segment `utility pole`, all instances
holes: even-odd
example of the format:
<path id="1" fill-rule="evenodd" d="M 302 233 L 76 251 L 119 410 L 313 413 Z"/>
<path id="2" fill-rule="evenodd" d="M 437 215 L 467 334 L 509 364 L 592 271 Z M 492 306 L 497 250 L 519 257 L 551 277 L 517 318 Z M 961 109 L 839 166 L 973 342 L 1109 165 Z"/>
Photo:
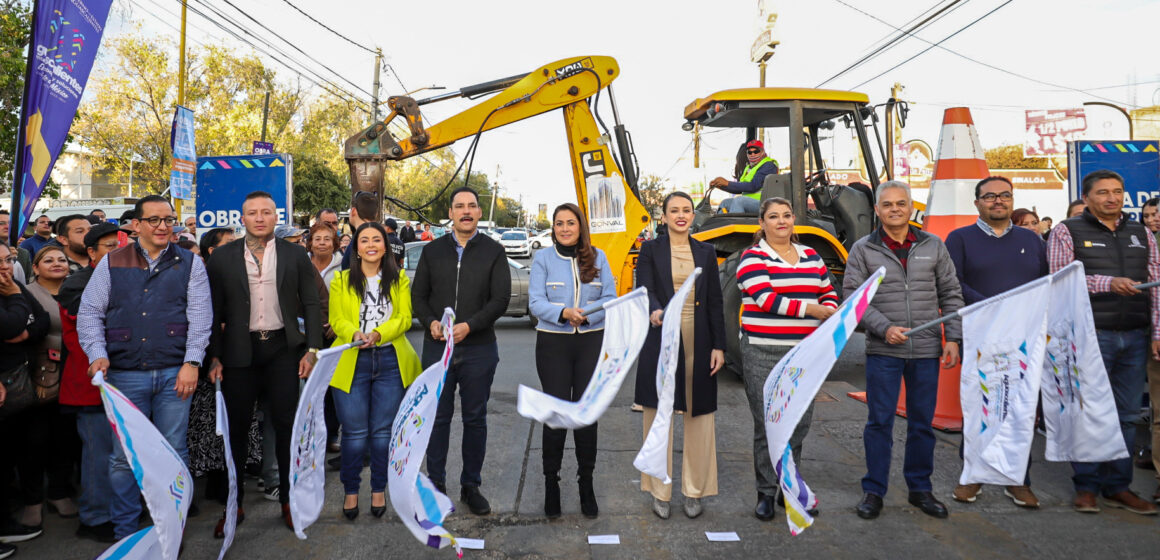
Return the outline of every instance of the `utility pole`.
<path id="1" fill-rule="evenodd" d="M 373 119 L 376 123 L 379 119 L 379 99 L 381 82 L 380 81 L 380 72 L 382 64 L 382 53 L 381 48 L 376 48 L 373 84 L 372 110 Z"/>
<path id="2" fill-rule="evenodd" d="M 498 195 L 499 184 L 498 179 L 500 175 L 500 166 L 497 164 L 496 174 L 493 182 L 492 195 L 490 203 L 490 207 L 488 217 L 488 222 L 492 224 L 491 227 L 494 227 L 494 216 L 495 200 Z"/>
<path id="3" fill-rule="evenodd" d="M 268 119 L 269 109 L 270 92 L 268 91 L 265 95 L 263 114 L 261 133 L 261 142 L 265 143 L 267 136 L 267 123 Z"/>
<path id="4" fill-rule="evenodd" d="M 886 107 L 886 145 L 887 160 L 885 163 L 885 174 L 888 180 L 894 180 L 894 147 L 897 140 L 896 135 L 896 125 L 897 121 L 895 113 L 898 101 L 904 88 L 901 83 L 895 82 L 891 89 L 891 96 Z"/>
<path id="5" fill-rule="evenodd" d="M 694 124 L 693 132 L 694 154 L 694 169 L 700 169 L 700 149 L 701 145 L 700 132 L 701 126 L 699 122 Z"/>
<path id="6" fill-rule="evenodd" d="M 778 17 L 777 13 L 773 12 L 769 1 L 759 0 L 758 5 L 759 10 L 758 23 L 760 31 L 751 47 L 750 58 L 752 62 L 758 64 L 759 72 L 759 86 L 762 88 L 766 87 L 766 79 L 767 61 L 774 55 L 774 51 L 779 42 L 775 37 L 774 28 Z M 758 139 L 764 143 L 764 128 L 757 128 Z"/>

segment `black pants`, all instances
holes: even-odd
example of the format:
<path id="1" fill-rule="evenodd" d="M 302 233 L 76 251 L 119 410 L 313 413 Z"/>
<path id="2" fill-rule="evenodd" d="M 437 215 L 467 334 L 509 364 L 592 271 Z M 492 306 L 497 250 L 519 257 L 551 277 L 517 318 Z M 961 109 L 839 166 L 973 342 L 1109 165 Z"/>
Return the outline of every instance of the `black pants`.
<path id="1" fill-rule="evenodd" d="M 3 425 L 3 448 L 9 456 L 8 473 L 13 465 L 20 480 L 19 495 L 21 505 L 29 506 L 42 503 L 46 499 L 57 500 L 75 496 L 75 490 L 72 484 L 75 463 L 79 460 L 80 442 L 77 433 L 75 415 L 61 413 L 59 405 L 55 402 L 35 405 L 9 418 Z M 47 477 L 47 492 L 45 484 Z"/>
<path id="2" fill-rule="evenodd" d="M 571 334 L 553 333 L 538 331 L 535 351 L 537 371 L 544 392 L 555 397 L 574 402 L 578 401 L 587 387 L 598 361 L 603 338 L 603 331 Z M 597 440 L 597 423 L 573 431 L 578 469 L 580 476 L 591 476 L 596 464 Z M 543 471 L 545 476 L 557 477 L 560 470 L 567 434 L 567 429 L 554 429 L 544 425 L 542 443 L 543 453 Z"/>
<path id="3" fill-rule="evenodd" d="M 249 430 L 256 401 L 264 395 L 270 403 L 268 421 L 273 423 L 275 438 L 275 451 L 279 472 L 279 502 L 288 504 L 291 432 L 299 394 L 298 354 L 288 347 L 283 330 L 271 334 L 269 340 L 259 340 L 257 333 L 251 333 L 252 355 L 251 366 L 239 368 L 226 367 L 223 371 L 222 390 L 229 418 L 230 443 L 234 464 L 243 469 L 249 452 Z M 244 485 L 237 484 L 237 500 L 239 507 L 243 504 Z"/>
<path id="4" fill-rule="evenodd" d="M 454 400 L 457 389 L 460 397 L 460 410 L 463 426 L 461 449 L 463 465 L 460 477 L 461 487 L 478 487 L 482 484 L 481 472 L 486 453 L 487 433 L 486 416 L 491 387 L 499 359 L 497 343 L 493 342 L 469 345 L 460 344 L 455 347 L 438 405 L 426 456 L 427 473 L 432 482 L 446 484 L 446 460 L 449 447 L 450 425 L 455 408 Z M 444 343 L 425 342 L 422 359 L 425 368 L 441 359 Z"/>

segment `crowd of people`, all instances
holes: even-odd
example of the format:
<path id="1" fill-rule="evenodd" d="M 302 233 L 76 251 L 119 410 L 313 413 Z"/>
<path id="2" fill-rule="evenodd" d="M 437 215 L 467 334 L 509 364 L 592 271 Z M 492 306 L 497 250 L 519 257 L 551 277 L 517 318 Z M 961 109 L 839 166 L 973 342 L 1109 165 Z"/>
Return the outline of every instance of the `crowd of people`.
<path id="1" fill-rule="evenodd" d="M 291 428 L 302 380 L 311 374 L 320 348 L 356 343 L 341 355 L 327 398 L 328 441 L 343 489 L 343 516 L 357 519 L 363 470 L 369 463 L 372 516 L 385 514 L 390 428 L 406 389 L 424 368 L 439 360 L 447 336 L 456 341 L 426 456 L 427 475 L 436 488 L 447 493 L 447 456 L 457 393 L 462 424 L 460 500 L 475 516 L 491 513 L 482 478 L 488 436 L 487 409 L 500 354 L 493 325 L 509 304 L 510 271 L 502 245 L 478 230 L 482 213 L 477 194 L 466 186 L 451 193 L 449 234 L 441 237 L 384 219 L 375 197 L 360 192 L 352 200 L 348 235 L 333 208 L 319 211 L 309 229 L 278 225 L 274 200 L 267 192 L 252 191 L 241 206 L 242 237 L 229 228 L 214 228 L 197 239 L 194 219 L 181 225 L 167 198 L 143 196 L 118 227 L 97 213 L 35 220 L 33 233 L 17 248 L 0 241 L 0 525 L 0 560 L 14 553 L 14 544 L 42 535 L 44 510 L 79 521 L 77 536 L 112 543 L 135 532 L 143 515 L 137 482 L 104 416 L 99 391 L 89 380 L 99 372 L 145 413 L 204 485 L 206 497 L 226 503 L 224 447 L 214 433 L 214 383 L 219 381 L 228 412 L 232 459 L 239 469 L 258 474 L 263 498 L 280 502 L 282 520 L 293 528 L 288 504 Z M 886 181 L 873 193 L 880 227 L 851 247 L 842 289 L 849 294 L 881 266 L 888 271 L 864 317 L 868 414 L 864 435 L 866 469 L 856 515 L 869 520 L 880 516 L 889 478 L 895 411 L 902 380 L 906 381 L 907 433 L 903 471 L 910 503 L 928 515 L 945 519 L 949 508 L 932 493 L 934 411 L 940 369 L 958 365 L 963 337 L 960 321 L 910 336 L 910 328 L 1058 270 L 1074 260 L 1083 261 L 1100 346 L 1126 445 L 1133 450 L 1145 382 L 1160 395 L 1160 288 L 1143 293 L 1132 286 L 1160 279 L 1160 199 L 1149 200 L 1138 223 L 1123 213 L 1123 178 L 1102 170 L 1083 178 L 1082 199 L 1068 209 L 1068 218 L 1046 232 L 1034 213 L 1015 208 L 1013 184 L 1003 176 L 987 177 L 974 187 L 978 222 L 951 232 L 945 242 L 909 224 L 913 203 L 906 183 Z M 673 408 L 683 423 L 681 478 L 682 510 L 691 519 L 704 512 L 703 498 L 717 495 L 716 375 L 725 364 L 725 313 L 715 248 L 690 236 L 695 202 L 684 192 L 673 192 L 662 203 L 664 234 L 641 245 L 636 284 L 648 288 L 650 330 L 638 359 L 634 399 L 643 409 L 643 434 L 647 435 L 657 413 L 656 371 L 665 306 L 696 267 L 703 270 L 682 308 Z M 759 201 L 759 229 L 738 265 L 743 383 L 752 415 L 756 518 L 774 519 L 780 486 L 765 442 L 763 384 L 775 364 L 837 310 L 841 299 L 821 256 L 794 235 L 795 209 L 782 197 Z M 576 402 L 587 387 L 600 354 L 605 314 L 581 310 L 617 297 L 611 262 L 593 243 L 584 212 L 576 204 L 561 204 L 551 215 L 553 246 L 534 253 L 530 276 L 530 311 L 538 320 L 534 360 L 544 393 Z M 1131 492 L 1132 458 L 1102 463 L 1073 463 L 1076 512 L 1098 512 L 1101 504 L 1154 516 L 1160 490 L 1147 501 Z M 573 430 L 581 514 L 599 516 L 595 485 L 598 425 Z M 567 430 L 543 428 L 544 515 L 561 516 L 561 474 Z M 672 484 L 644 474 L 639 487 L 652 496 L 652 511 L 662 520 L 671 517 Z M 412 282 L 402 270 L 402 243 L 426 239 Z M 1018 507 L 1038 508 L 1028 472 L 1022 484 L 1003 489 Z M 794 461 L 800 462 L 812 415 L 811 405 L 789 439 Z M 1160 415 L 1153 399 L 1151 463 L 1160 469 Z M 982 485 L 957 486 L 953 499 L 974 503 Z M 405 336 L 416 319 L 423 329 L 422 348 L 415 349 Z M 245 484 L 237 485 L 238 523 L 245 521 Z M 439 320 L 446 306 L 456 311 L 454 327 L 445 331 Z M 768 163 L 759 145 L 748 156 L 755 167 Z M 9 215 L 0 212 L 0 237 L 8 240 Z M 214 536 L 224 537 L 224 513 Z"/>

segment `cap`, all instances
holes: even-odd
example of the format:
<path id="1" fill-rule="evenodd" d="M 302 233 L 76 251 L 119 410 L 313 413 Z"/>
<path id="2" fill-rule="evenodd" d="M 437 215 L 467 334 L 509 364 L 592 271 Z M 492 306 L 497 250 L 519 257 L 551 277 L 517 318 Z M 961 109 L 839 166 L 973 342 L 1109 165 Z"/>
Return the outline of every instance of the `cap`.
<path id="1" fill-rule="evenodd" d="M 117 226 L 111 223 L 105 222 L 93 225 L 84 237 L 84 243 L 87 248 L 95 248 L 101 238 L 118 232 L 119 230 Z"/>
<path id="2" fill-rule="evenodd" d="M 387 218 L 384 223 L 386 227 L 396 232 L 398 229 L 397 221 L 393 218 Z"/>
<path id="3" fill-rule="evenodd" d="M 176 225 L 172 227 L 172 229 L 171 233 L 176 234 L 182 233 L 182 232 L 186 231 L 186 228 L 182 225 Z"/>
<path id="4" fill-rule="evenodd" d="M 750 140 L 746 145 L 747 148 L 757 147 L 764 151 L 764 143 L 760 140 Z"/>
<path id="5" fill-rule="evenodd" d="M 306 231 L 293 225 L 280 225 L 275 228 L 274 236 L 278 238 L 282 238 L 298 236 L 302 235 Z"/>

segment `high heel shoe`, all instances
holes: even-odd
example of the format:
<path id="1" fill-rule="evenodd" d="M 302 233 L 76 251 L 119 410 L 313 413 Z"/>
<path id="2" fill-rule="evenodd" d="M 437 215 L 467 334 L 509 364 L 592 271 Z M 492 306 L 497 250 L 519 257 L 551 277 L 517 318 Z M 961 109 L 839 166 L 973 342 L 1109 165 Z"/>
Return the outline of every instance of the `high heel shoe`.
<path id="1" fill-rule="evenodd" d="M 385 495 L 383 496 L 384 504 L 381 506 L 377 506 L 373 505 L 374 499 L 374 493 L 372 493 L 372 505 L 370 509 L 371 514 L 377 518 L 381 518 L 385 514 L 386 510 Z"/>
<path id="2" fill-rule="evenodd" d="M 359 509 L 357 499 L 356 500 L 354 507 L 350 508 L 343 507 L 343 515 L 349 520 L 353 521 L 358 517 L 359 513 Z"/>

